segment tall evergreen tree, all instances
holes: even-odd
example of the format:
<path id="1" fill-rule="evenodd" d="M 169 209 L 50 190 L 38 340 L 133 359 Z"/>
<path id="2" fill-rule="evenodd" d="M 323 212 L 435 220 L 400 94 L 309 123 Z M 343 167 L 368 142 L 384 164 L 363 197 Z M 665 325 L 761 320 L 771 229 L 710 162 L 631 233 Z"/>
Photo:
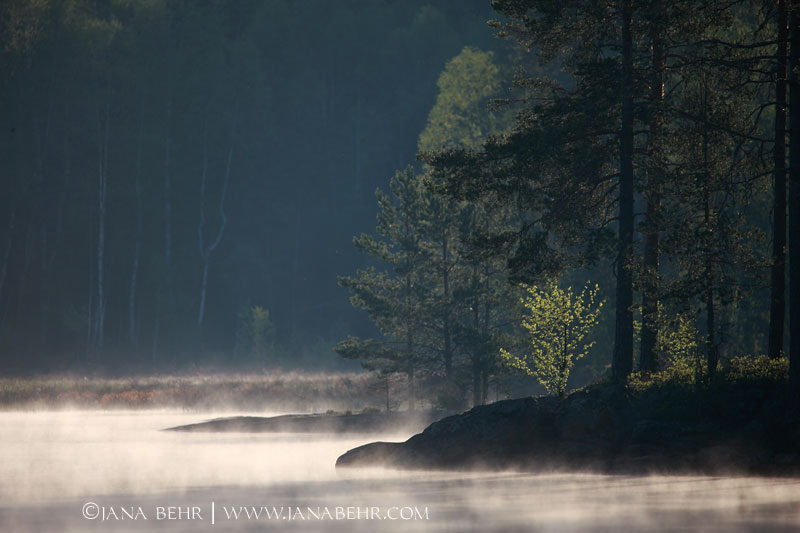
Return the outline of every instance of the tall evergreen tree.
<path id="1" fill-rule="evenodd" d="M 423 244 L 423 226 L 427 200 L 421 181 L 410 167 L 395 175 L 390 184 L 391 196 L 377 190 L 379 209 L 377 230 L 379 238 L 364 233 L 353 241 L 359 250 L 389 267 L 389 271 L 377 272 L 375 268 L 360 270 L 355 277 L 339 277 L 340 284 L 352 292 L 351 303 L 366 311 L 383 336 L 380 340 L 362 340 L 352 336 L 341 342 L 335 349 L 342 357 L 364 361 L 365 367 L 386 372 L 398 372 L 407 375 L 409 409 L 414 409 L 416 404 L 416 380 L 423 363 L 429 356 L 419 340 L 424 319 L 423 310 L 427 297 L 425 280 L 428 262 L 427 251 Z"/>

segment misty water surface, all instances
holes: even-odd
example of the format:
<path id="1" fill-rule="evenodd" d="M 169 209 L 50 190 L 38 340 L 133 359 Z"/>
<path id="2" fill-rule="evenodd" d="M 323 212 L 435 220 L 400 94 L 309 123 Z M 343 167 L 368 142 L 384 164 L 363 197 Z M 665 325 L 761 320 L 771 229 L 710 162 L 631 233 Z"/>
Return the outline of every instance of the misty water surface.
<path id="1" fill-rule="evenodd" d="M 381 470 L 336 472 L 334 465 L 337 455 L 368 440 L 402 440 L 411 434 L 400 429 L 394 435 L 224 434 L 162 432 L 162 428 L 211 418 L 194 412 L 8 412 L 0 414 L 0 531 L 264 531 L 560 531 L 675 530 L 737 531 L 794 530 L 800 527 L 800 481 L 791 479 L 656 476 L 634 477 L 590 474 L 450 473 L 401 472 Z M 361 518 L 335 520 L 336 509 L 363 509 Z M 263 507 L 284 513 L 277 519 L 253 514 Z M 164 513 L 172 506 L 175 520 L 159 519 L 159 507 Z M 90 520 L 81 515 L 89 502 L 97 506 L 89 509 Z M 391 511 L 394 517 L 413 517 L 409 520 L 384 520 Z M 373 519 L 363 518 L 373 508 Z M 243 513 L 244 507 L 251 511 L 250 519 Z"/>

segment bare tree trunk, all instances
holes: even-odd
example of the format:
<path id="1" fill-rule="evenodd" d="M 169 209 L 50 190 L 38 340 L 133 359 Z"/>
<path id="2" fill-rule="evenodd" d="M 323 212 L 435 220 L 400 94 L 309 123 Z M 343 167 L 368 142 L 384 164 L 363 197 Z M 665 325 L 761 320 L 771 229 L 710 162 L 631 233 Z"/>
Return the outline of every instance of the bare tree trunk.
<path id="1" fill-rule="evenodd" d="M 658 179 L 651 170 L 648 174 L 648 180 L 646 194 L 646 208 L 647 232 L 644 237 L 644 266 L 646 270 L 646 279 L 642 293 L 642 324 L 640 348 L 640 369 L 646 371 L 655 371 L 658 366 L 656 350 L 659 318 L 658 298 L 659 288 L 659 232 L 657 220 L 660 202 Z M 660 114 L 664 96 L 664 53 L 659 29 L 654 27 L 652 31 L 652 60 L 653 76 L 651 84 L 651 113 L 648 140 L 651 163 L 660 127 Z"/>
<path id="2" fill-rule="evenodd" d="M 137 141 L 137 149 L 135 178 L 136 214 L 136 232 L 133 257 L 131 268 L 131 275 L 129 287 L 129 307 L 128 311 L 129 315 L 129 342 L 134 349 L 138 348 L 138 340 L 136 332 L 136 299 L 138 274 L 142 242 L 143 226 L 143 208 L 141 178 L 141 168 L 144 114 L 144 97 L 140 102 L 139 129 Z"/>
<path id="3" fill-rule="evenodd" d="M 622 72 L 621 87 L 622 103 L 620 145 L 619 214 L 619 249 L 617 259 L 617 272 L 615 342 L 612 363 L 612 379 L 620 381 L 625 380 L 632 370 L 633 358 L 633 317 L 631 308 L 633 299 L 632 275 L 629 262 L 633 246 L 633 100 L 632 90 L 633 80 L 632 40 L 631 29 L 632 7 L 631 0 L 620 0 L 622 21 Z"/>
<path id="4" fill-rule="evenodd" d="M 161 323 L 163 311 L 162 294 L 166 292 L 165 298 L 168 310 L 166 314 L 169 318 L 170 313 L 172 296 L 172 281 L 171 264 L 172 242 L 171 214 L 172 210 L 171 197 L 171 131 L 172 100 L 171 87 L 168 88 L 166 127 L 164 172 L 163 192 L 164 200 L 164 271 L 156 303 L 156 314 L 154 324 L 153 343 L 151 359 L 156 362 L 158 357 Z"/>
<path id="5" fill-rule="evenodd" d="M 784 0 L 778 0 L 778 49 L 776 59 L 777 68 L 775 90 L 776 94 L 774 144 L 774 178 L 773 229 L 770 312 L 768 354 L 773 359 L 782 356 L 786 302 L 785 297 L 786 241 L 786 118 L 787 37 L 787 12 Z"/>
<path id="6" fill-rule="evenodd" d="M 206 183 L 208 163 L 207 139 L 204 135 L 203 160 L 203 168 L 201 178 L 200 205 L 200 221 L 198 227 L 198 245 L 203 267 L 202 272 L 200 303 L 197 323 L 198 329 L 202 329 L 205 311 L 209 262 L 211 256 L 218 246 L 223 236 L 227 222 L 227 218 L 224 209 L 224 204 L 230 177 L 230 173 L 233 150 L 233 139 L 229 148 L 227 162 L 219 205 L 220 224 L 215 238 L 210 244 L 206 245 L 204 236 Z"/>
<path id="7" fill-rule="evenodd" d="M 107 97 L 103 119 L 99 119 L 99 151 L 98 196 L 98 230 L 97 253 L 97 303 L 95 319 L 95 344 L 98 349 L 102 349 L 104 344 L 105 302 L 104 281 L 105 239 L 105 232 L 107 193 L 108 152 L 110 121 L 110 102 Z"/>
<path id="8" fill-rule="evenodd" d="M 40 303 L 38 346 L 41 352 L 45 352 L 46 342 L 47 321 L 49 316 L 50 296 L 50 276 L 48 259 L 49 255 L 47 227 L 47 215 L 49 208 L 45 191 L 48 186 L 46 178 L 45 163 L 49 152 L 53 102 L 53 81 L 55 77 L 55 68 L 51 74 L 50 90 L 48 92 L 43 132 L 40 131 L 39 121 L 34 115 L 34 125 L 36 148 L 36 164 L 33 179 L 33 187 L 35 196 L 34 206 L 31 210 L 31 230 L 36 223 L 34 218 L 39 217 L 38 224 L 40 232 L 40 278 L 38 298 Z"/>

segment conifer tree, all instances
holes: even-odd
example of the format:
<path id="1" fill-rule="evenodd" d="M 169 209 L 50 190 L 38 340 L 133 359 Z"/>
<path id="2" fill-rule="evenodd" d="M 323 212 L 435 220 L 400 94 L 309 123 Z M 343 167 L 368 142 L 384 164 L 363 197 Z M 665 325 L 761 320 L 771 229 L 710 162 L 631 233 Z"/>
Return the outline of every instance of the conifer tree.
<path id="1" fill-rule="evenodd" d="M 362 340 L 353 336 L 341 342 L 335 349 L 342 357 L 363 361 L 366 368 L 389 372 L 403 373 L 407 376 L 409 409 L 414 409 L 416 402 L 416 380 L 418 371 L 429 356 L 419 342 L 424 318 L 422 311 L 427 298 L 425 280 L 428 262 L 427 251 L 423 244 L 423 221 L 427 200 L 421 181 L 410 167 L 397 173 L 390 183 L 391 196 L 378 189 L 376 193 L 379 206 L 377 238 L 367 233 L 355 238 L 354 243 L 360 251 L 379 261 L 389 269 L 379 272 L 373 267 L 358 271 L 355 277 L 339 277 L 339 283 L 352 292 L 351 301 L 353 305 L 366 311 L 383 336 L 381 340 Z"/>

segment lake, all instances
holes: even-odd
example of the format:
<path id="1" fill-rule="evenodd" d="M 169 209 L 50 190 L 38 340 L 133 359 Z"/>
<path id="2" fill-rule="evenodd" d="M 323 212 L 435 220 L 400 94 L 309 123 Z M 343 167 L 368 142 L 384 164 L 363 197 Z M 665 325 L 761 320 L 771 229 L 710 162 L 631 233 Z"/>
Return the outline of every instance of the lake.
<path id="1" fill-rule="evenodd" d="M 206 433 L 163 432 L 164 428 L 237 413 L 202 413 L 163 411 L 32 411 L 0 413 L 0 531 L 330 531 L 656 531 L 682 529 L 706 531 L 792 531 L 800 529 L 800 480 L 777 478 L 677 476 L 614 476 L 589 473 L 567 474 L 402 472 L 387 470 L 335 470 L 335 458 L 350 448 L 374 440 L 403 440 L 412 434 L 399 428 L 395 434 L 361 435 Z M 246 413 L 267 416 L 281 413 Z"/>

